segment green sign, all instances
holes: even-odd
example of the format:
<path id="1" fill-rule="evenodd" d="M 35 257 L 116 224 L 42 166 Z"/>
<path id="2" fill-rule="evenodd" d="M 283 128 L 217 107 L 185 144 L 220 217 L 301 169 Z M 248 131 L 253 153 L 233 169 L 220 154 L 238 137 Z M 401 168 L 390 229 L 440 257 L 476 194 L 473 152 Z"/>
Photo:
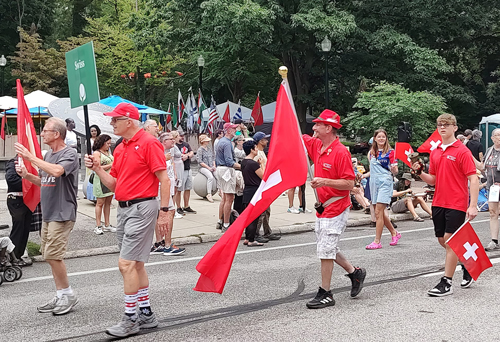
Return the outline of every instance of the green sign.
<path id="1" fill-rule="evenodd" d="M 100 99 L 95 60 L 94 53 L 93 42 L 89 42 L 66 53 L 66 63 L 69 89 L 71 104 L 71 108 L 98 102 Z"/>

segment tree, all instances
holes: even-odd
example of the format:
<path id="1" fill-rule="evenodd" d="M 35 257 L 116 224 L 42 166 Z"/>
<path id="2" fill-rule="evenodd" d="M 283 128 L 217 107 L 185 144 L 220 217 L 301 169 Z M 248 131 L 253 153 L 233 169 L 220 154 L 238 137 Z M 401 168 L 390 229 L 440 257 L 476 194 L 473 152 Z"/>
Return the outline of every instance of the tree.
<path id="1" fill-rule="evenodd" d="M 345 127 L 348 132 L 363 135 L 367 138 L 377 129 L 384 128 L 393 142 L 396 138 L 398 124 L 403 121 L 409 122 L 412 126 L 413 135 L 411 144 L 420 145 L 435 129 L 435 119 L 446 110 L 446 104 L 443 98 L 439 96 L 426 91 L 422 91 L 412 92 L 400 85 L 381 82 L 378 84 L 374 84 L 367 90 L 360 93 L 354 106 L 355 111 L 349 113 L 345 121 Z"/>

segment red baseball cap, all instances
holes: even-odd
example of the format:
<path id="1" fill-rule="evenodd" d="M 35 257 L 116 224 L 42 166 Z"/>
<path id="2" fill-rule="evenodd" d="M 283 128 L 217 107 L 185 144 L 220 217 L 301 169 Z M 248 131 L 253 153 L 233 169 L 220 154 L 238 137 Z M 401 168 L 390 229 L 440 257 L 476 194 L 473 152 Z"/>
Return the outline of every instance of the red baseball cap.
<path id="1" fill-rule="evenodd" d="M 138 109 L 130 103 L 122 102 L 116 106 L 112 112 L 103 113 L 105 114 L 103 115 L 114 117 L 119 117 L 121 116 L 126 117 L 132 119 L 139 120 L 140 115 Z"/>
<path id="2" fill-rule="evenodd" d="M 313 120 L 313 122 L 322 123 L 333 126 L 335 128 L 339 129 L 343 126 L 340 123 L 340 116 L 335 112 L 331 110 L 327 109 L 325 109 L 320 115 L 319 117 Z"/>
<path id="3" fill-rule="evenodd" d="M 224 132 L 225 131 L 231 128 L 237 128 L 238 126 L 237 124 L 227 123 L 225 123 L 223 127 Z"/>

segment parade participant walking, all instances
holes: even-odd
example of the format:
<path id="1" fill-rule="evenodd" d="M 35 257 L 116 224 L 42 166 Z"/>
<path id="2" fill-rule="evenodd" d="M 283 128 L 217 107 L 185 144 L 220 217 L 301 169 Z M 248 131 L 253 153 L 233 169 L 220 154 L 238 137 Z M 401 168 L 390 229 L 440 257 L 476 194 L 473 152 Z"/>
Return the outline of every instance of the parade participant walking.
<path id="1" fill-rule="evenodd" d="M 192 178 L 191 163 L 191 159 L 194 155 L 190 145 L 184 141 L 185 133 L 183 132 L 179 132 L 178 142 L 176 145 L 182 154 L 182 159 L 184 164 L 184 168 L 179 189 L 178 200 L 178 206 L 177 210 L 180 214 L 189 213 L 196 214 L 196 211 L 190 208 L 189 204 L 190 194 L 192 187 Z M 180 208 L 180 202 L 181 192 L 185 192 L 183 194 L 184 207 Z"/>
<path id="2" fill-rule="evenodd" d="M 240 164 L 235 162 L 233 146 L 231 140 L 235 135 L 237 125 L 229 123 L 224 123 L 224 137 L 220 139 L 217 145 L 216 156 L 216 170 L 215 175 L 217 182 L 218 189 L 222 192 L 222 200 L 219 206 L 219 219 L 216 228 L 225 231 L 229 226 L 231 210 L 236 190 L 236 180 L 235 169 L 239 169 L 241 168 Z"/>
<path id="3" fill-rule="evenodd" d="M 212 192 L 215 180 L 213 173 L 215 172 L 216 168 L 213 152 L 209 147 L 211 139 L 207 135 L 203 134 L 199 136 L 199 140 L 200 146 L 197 152 L 196 158 L 200 167 L 199 172 L 205 176 L 207 180 L 207 195 L 206 197 L 209 202 L 213 203 Z"/>
<path id="4" fill-rule="evenodd" d="M 185 252 L 185 248 L 180 248 L 174 245 L 171 238 L 172 234 L 174 214 L 176 214 L 173 197 L 175 193 L 175 168 L 173 164 L 173 159 L 171 151 L 172 151 L 175 144 L 175 140 L 170 132 L 165 132 L 160 135 L 159 140 L 164 149 L 167 171 L 170 182 L 170 194 L 167 215 L 167 230 L 165 235 L 161 235 L 158 224 L 155 226 L 155 233 L 156 240 L 151 249 L 151 254 L 161 254 L 171 256 L 183 254 Z"/>
<path id="5" fill-rule="evenodd" d="M 412 196 L 413 192 L 411 188 L 411 183 L 414 179 L 412 178 L 410 173 L 404 173 L 399 181 L 394 184 L 393 193 L 393 199 L 394 201 L 391 205 L 391 210 L 395 213 L 404 213 L 409 210 L 412 215 L 415 222 L 424 222 L 424 219 L 418 216 L 415 210 L 418 205 L 432 217 L 432 213 L 430 209 L 425 202 L 423 196 Z"/>
<path id="6" fill-rule="evenodd" d="M 450 114 L 442 114 L 437 119 L 437 128 L 442 140 L 442 144 L 430 153 L 429 173 L 422 172 L 419 177 L 428 184 L 436 187 L 432 205 L 432 217 L 436 236 L 440 245 L 446 249 L 445 266 L 444 276 L 436 286 L 427 292 L 429 296 L 445 296 L 453 293 L 452 280 L 458 260 L 457 254 L 445 243 L 465 221 L 474 219 L 477 215 L 477 204 L 479 183 L 473 158 L 471 153 L 454 135 L 458 128 L 455 116 Z M 463 276 L 461 287 L 468 287 L 472 284 L 473 279 L 462 264 Z M 413 170 L 419 170 L 418 163 L 414 163 Z M 470 184 L 470 202 L 469 195 L 468 180 Z"/>
<path id="7" fill-rule="evenodd" d="M 391 201 L 393 190 L 393 175 L 398 172 L 397 162 L 395 159 L 395 154 L 388 141 L 386 131 L 382 129 L 374 131 L 372 148 L 368 154 L 368 160 L 370 160 L 370 172 L 363 174 L 361 178 L 365 178 L 370 177 L 370 182 L 371 202 L 375 209 L 376 223 L 376 235 L 374 241 L 365 247 L 370 250 L 382 248 L 381 239 L 384 224 L 388 229 L 392 236 L 390 246 L 396 246 L 402 234 L 395 230 L 386 210 Z"/>
<path id="8" fill-rule="evenodd" d="M 93 185 L 93 194 L 97 201 L 95 206 L 96 226 L 93 231 L 97 235 L 101 235 L 105 232 L 116 232 L 116 228 L 110 224 L 110 214 L 111 204 L 114 193 L 101 182 L 98 175 L 94 174 Z M 93 154 L 94 158 L 99 161 L 102 168 L 109 173 L 114 159 L 110 152 L 111 142 L 111 136 L 104 134 L 98 137 L 94 143 L 93 146 L 94 153 Z M 104 213 L 104 228 L 101 224 L 101 217 Z"/>
<path id="9" fill-rule="evenodd" d="M 139 113 L 136 107 L 127 103 L 120 103 L 113 111 L 105 114 L 112 117 L 111 122 L 114 134 L 124 137 L 123 141 L 114 151 L 114 162 L 109 174 L 102 168 L 98 160 L 92 156 L 85 156 L 85 162 L 86 166 L 93 169 L 100 178 L 102 183 L 114 192 L 119 204 L 117 215 L 117 235 L 120 252 L 118 264 L 124 283 L 125 314 L 118 324 L 107 329 L 105 333 L 117 337 L 125 337 L 139 332 L 139 328 L 151 328 L 159 325 L 155 315 L 151 310 L 149 298 L 149 281 L 144 265 L 148 260 L 156 223 L 158 222 L 159 236 L 165 235 L 168 220 L 167 216 L 170 194 L 170 182 L 166 170 L 165 158 L 162 145 L 157 140 L 140 128 Z M 156 200 L 160 181 L 161 204 Z M 137 303 L 139 307 L 139 315 L 137 311 Z"/>
<path id="10" fill-rule="evenodd" d="M 60 315 L 68 313 L 79 302 L 76 295 L 69 284 L 66 267 L 63 259 L 66 253 L 69 235 L 74 226 L 76 219 L 79 162 L 76 150 L 68 146 L 64 142 L 66 135 L 66 127 L 64 121 L 58 118 L 52 117 L 47 119 L 41 134 L 44 143 L 50 147 L 43 160 L 36 157 L 20 143 L 15 144 L 16 153 L 39 169 L 39 175 L 28 173 L 24 165 L 16 165 L 16 170 L 19 175 L 35 185 L 41 187 L 41 203 L 43 223 L 42 224 L 40 249 L 43 257 L 50 266 L 56 287 L 56 297 L 47 303 L 37 308 L 39 312 Z"/>
<path id="11" fill-rule="evenodd" d="M 264 174 L 264 170 L 259 162 L 254 160 L 258 153 L 255 141 L 251 140 L 244 143 L 243 147 L 247 156 L 241 163 L 241 170 L 245 184 L 245 187 L 243 191 L 243 197 L 242 201 L 244 210 L 248 206 L 255 193 L 259 187 Z M 255 220 L 251 222 L 245 230 L 245 239 L 243 243 L 249 247 L 263 246 L 263 243 L 255 241 L 255 237 L 258 221 L 258 217 Z"/>
<path id="12" fill-rule="evenodd" d="M 486 186 L 488 191 L 490 191 L 492 186 L 496 187 L 500 186 L 500 128 L 495 128 L 491 134 L 491 139 L 494 145 L 488 149 L 485 156 L 482 168 L 486 170 L 487 185 Z M 491 240 L 485 248 L 486 251 L 500 250 L 500 246 L 498 242 L 499 234 L 499 224 L 500 204 L 498 196 L 495 198 L 490 198 L 494 201 L 489 200 L 488 205 L 490 217 L 490 228 Z"/>
<path id="13" fill-rule="evenodd" d="M 317 244 L 317 254 L 321 262 L 321 285 L 315 298 L 307 303 L 307 308 L 316 309 L 335 305 L 330 286 L 334 262 L 341 266 L 348 273 L 347 275 L 351 280 L 352 286 L 350 296 L 355 297 L 360 293 L 367 272 L 362 268 L 354 267 L 340 251 L 338 245 L 341 235 L 345 229 L 349 214 L 350 200 L 350 191 L 353 187 L 355 176 L 352 166 L 350 153 L 340 142 L 337 132 L 341 127 L 339 114 L 327 109 L 323 111 L 319 117 L 313 120 L 315 124 L 313 128 L 314 136 L 303 135 L 303 139 L 309 155 L 314 163 L 314 177 L 310 185 L 316 189 L 319 200 L 322 204 L 323 211 L 318 210 L 315 228 Z"/>

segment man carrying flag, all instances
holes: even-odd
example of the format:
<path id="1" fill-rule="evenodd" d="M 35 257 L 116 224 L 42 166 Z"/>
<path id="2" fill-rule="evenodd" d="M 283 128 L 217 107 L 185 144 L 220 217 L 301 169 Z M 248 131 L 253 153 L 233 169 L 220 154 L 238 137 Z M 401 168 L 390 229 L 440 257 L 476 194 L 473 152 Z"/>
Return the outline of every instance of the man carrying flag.
<path id="1" fill-rule="evenodd" d="M 315 165 L 315 175 L 310 185 L 317 190 L 318 198 L 322 205 L 317 211 L 317 216 L 315 229 L 317 242 L 317 254 L 321 261 L 321 285 L 315 298 L 308 302 L 306 306 L 310 309 L 317 309 L 335 305 L 330 286 L 334 261 L 348 272 L 347 276 L 352 280 L 351 297 L 357 296 L 361 291 L 366 274 L 364 269 L 352 265 L 339 250 L 338 245 L 341 235 L 345 229 L 349 214 L 350 203 L 350 192 L 353 188 L 355 178 L 350 153 L 340 142 L 336 132 L 342 127 L 339 115 L 331 110 L 325 109 L 318 118 L 312 121 L 316 123 L 313 128 L 314 136 L 302 135 L 308 153 Z"/>
<path id="2" fill-rule="evenodd" d="M 435 193 L 432 205 L 432 217 L 434 224 L 434 231 L 439 243 L 446 249 L 445 266 L 445 272 L 439 283 L 432 289 L 427 292 L 429 296 L 445 296 L 453 293 L 452 280 L 458 260 L 457 256 L 450 246 L 446 242 L 462 225 L 465 221 L 474 219 L 477 215 L 477 204 L 479 183 L 473 158 L 471 153 L 454 135 L 458 128 L 455 116 L 450 114 L 442 114 L 437 119 L 437 128 L 440 138 L 433 141 L 440 140 L 440 146 L 434 149 L 430 156 L 429 173 L 422 172 L 418 163 L 413 164 L 413 169 L 419 174 L 421 179 L 430 185 L 435 185 Z M 465 288 L 470 286 L 473 280 L 466 268 L 462 264 L 463 276 L 461 287 Z M 470 184 L 470 202 L 469 193 L 468 180 Z"/>

